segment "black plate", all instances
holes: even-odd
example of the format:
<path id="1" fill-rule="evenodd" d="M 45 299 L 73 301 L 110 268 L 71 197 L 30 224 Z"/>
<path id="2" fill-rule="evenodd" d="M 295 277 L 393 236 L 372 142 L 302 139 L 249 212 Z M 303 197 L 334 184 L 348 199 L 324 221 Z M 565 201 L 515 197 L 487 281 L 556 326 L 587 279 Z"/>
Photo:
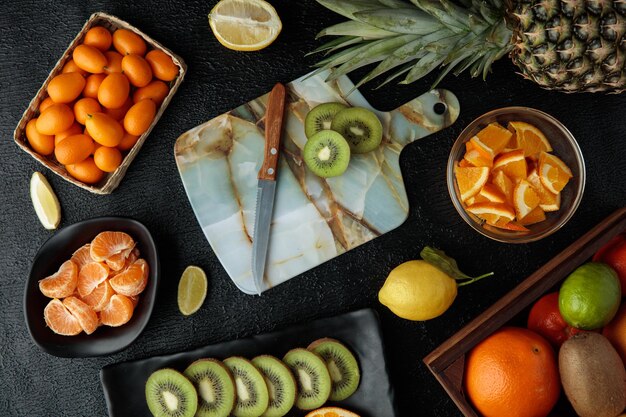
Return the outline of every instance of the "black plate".
<path id="1" fill-rule="evenodd" d="M 34 259 L 29 278 L 26 284 L 24 299 L 24 311 L 27 327 L 34 342 L 43 350 L 51 355 L 63 357 L 86 357 L 110 354 L 123 349 L 132 343 L 142 332 L 149 320 L 154 305 L 160 269 L 156 246 L 150 233 L 144 225 L 132 219 L 117 217 L 101 217 L 80 222 L 60 230 L 42 246 Z M 120 231 L 128 233 L 136 242 L 142 258 L 146 260 L 149 266 L 149 282 L 143 293 L 130 321 L 124 325 L 117 328 L 102 326 L 89 336 L 84 333 L 74 336 L 62 336 L 56 334 L 46 326 L 43 314 L 44 308 L 50 300 L 41 293 L 38 286 L 38 281 L 56 272 L 62 263 L 70 258 L 74 251 L 92 240 L 99 233 L 105 231 Z"/>
<path id="2" fill-rule="evenodd" d="M 336 338 L 346 344 L 357 357 L 362 375 L 360 385 L 355 394 L 341 402 L 327 404 L 340 406 L 355 412 L 364 417 L 395 417 L 394 395 L 386 368 L 379 321 L 375 312 L 369 308 L 330 318 L 321 319 L 282 330 L 238 340 L 203 347 L 187 352 L 106 366 L 101 370 L 101 379 L 110 417 L 131 417 L 150 416 L 145 399 L 145 384 L 151 373 L 161 368 L 168 367 L 182 371 L 195 360 L 210 357 L 222 359 L 235 355 L 251 358 L 261 354 L 271 354 L 281 358 L 288 350 L 298 347 L 305 347 L 311 342 L 319 338 L 328 337 Z M 305 414 L 294 409 L 288 416 L 300 416 Z"/>

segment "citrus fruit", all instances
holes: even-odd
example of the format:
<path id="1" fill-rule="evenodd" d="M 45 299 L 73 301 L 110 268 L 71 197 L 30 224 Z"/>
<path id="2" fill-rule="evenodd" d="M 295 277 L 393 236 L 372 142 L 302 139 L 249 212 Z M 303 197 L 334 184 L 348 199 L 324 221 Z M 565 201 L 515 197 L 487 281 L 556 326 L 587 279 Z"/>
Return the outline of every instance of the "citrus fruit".
<path id="1" fill-rule="evenodd" d="M 35 126 L 38 132 L 43 135 L 54 135 L 62 132 L 68 129 L 74 121 L 74 114 L 68 105 L 61 103 L 55 103 L 45 109 L 36 120 L 36 124 Z"/>
<path id="2" fill-rule="evenodd" d="M 548 342 L 541 336 L 527 329 L 511 327 L 506 327 L 497 331 L 476 345 L 466 357 L 464 379 L 465 394 L 483 417 L 546 417 L 558 400 L 560 392 L 559 375 L 554 351 Z"/>
<path id="3" fill-rule="evenodd" d="M 147 46 L 144 40 L 138 35 L 132 31 L 127 29 L 118 29 L 113 33 L 112 42 L 114 47 L 121 55 L 136 54 L 140 56 L 144 56 L 147 50 Z"/>
<path id="4" fill-rule="evenodd" d="M 325 407 L 310 412 L 304 417 L 360 417 L 357 414 L 342 408 L 336 407 Z"/>
<path id="5" fill-rule="evenodd" d="M 72 295 L 76 288 L 78 280 L 78 273 L 76 265 L 70 260 L 63 263 L 57 272 L 50 276 L 39 281 L 39 289 L 46 297 L 53 298 L 63 298 Z"/>
<path id="6" fill-rule="evenodd" d="M 98 96 L 97 98 L 99 103 L 106 108 L 113 109 L 121 107 L 124 104 L 128 97 L 130 92 L 130 82 L 126 75 L 122 73 L 111 73 L 102 81 L 98 89 Z"/>
<path id="7" fill-rule="evenodd" d="M 502 194 L 506 197 L 506 201 L 513 207 L 513 199 L 514 185 L 512 181 L 506 175 L 503 171 L 496 171 L 493 175 L 493 185 L 497 187 Z"/>
<path id="8" fill-rule="evenodd" d="M 68 129 L 62 132 L 55 135 L 54 136 L 54 142 L 55 146 L 58 146 L 61 141 L 66 138 L 77 134 L 82 134 L 83 132 L 83 128 L 80 124 L 75 121 Z"/>
<path id="9" fill-rule="evenodd" d="M 202 269 L 196 266 L 188 266 L 183 273 L 180 280 L 178 288 L 178 295 L 177 299 L 179 309 L 183 315 L 187 316 L 197 312 L 204 302 L 207 292 L 207 279 L 206 275 Z"/>
<path id="10" fill-rule="evenodd" d="M 620 234 L 615 237 L 600 249 L 594 256 L 593 260 L 606 263 L 615 270 L 620 280 L 622 292 L 622 295 L 626 295 L 626 234 Z"/>
<path id="11" fill-rule="evenodd" d="M 118 327 L 128 322 L 132 318 L 134 306 L 132 301 L 126 296 L 119 294 L 113 294 L 108 303 L 100 312 L 100 319 L 102 324 L 113 327 Z"/>
<path id="12" fill-rule="evenodd" d="M 83 330 L 78 320 L 71 314 L 60 300 L 55 298 L 48 303 L 44 310 L 44 319 L 48 327 L 56 334 L 67 336 L 72 336 L 81 333 Z"/>
<path id="13" fill-rule="evenodd" d="M 139 138 L 139 136 L 132 135 L 127 132 L 125 132 L 124 137 L 123 137 L 121 142 L 118 144 L 117 148 L 121 151 L 127 151 L 133 148 L 134 146 L 137 142 Z"/>
<path id="14" fill-rule="evenodd" d="M 621 289 L 620 282 L 615 271 L 606 264 L 595 262 L 590 262 L 581 266 L 566 278 L 559 291 L 559 309 L 563 317 L 568 324 L 579 329 L 590 330 L 597 329 L 607 324 L 615 315 L 619 307 L 621 299 Z"/>
<path id="15" fill-rule="evenodd" d="M 515 211 L 509 205 L 501 203 L 477 203 L 467 207 L 467 211 L 479 217 L 487 222 L 488 224 L 496 226 L 505 224 L 511 221 L 515 218 Z"/>
<path id="16" fill-rule="evenodd" d="M 110 284 L 108 280 L 101 283 L 89 294 L 87 296 L 81 297 L 81 300 L 91 307 L 95 312 L 99 312 L 108 305 L 110 299 L 115 293 Z"/>
<path id="17" fill-rule="evenodd" d="M 540 201 L 539 206 L 542 210 L 546 212 L 555 211 L 559 210 L 561 198 L 559 193 L 555 194 L 547 190 L 541 181 L 537 172 L 535 168 L 528 174 L 527 180 L 531 185 L 538 196 Z"/>
<path id="18" fill-rule="evenodd" d="M 76 65 L 83 70 L 93 74 L 103 73 L 107 62 L 107 58 L 99 49 L 89 45 L 81 44 L 76 47 L 73 52 L 72 57 Z"/>
<path id="19" fill-rule="evenodd" d="M 162 81 L 158 80 L 154 80 L 146 86 L 141 88 L 136 89 L 133 95 L 133 102 L 136 103 L 142 100 L 147 98 L 151 99 L 158 105 L 160 105 L 168 94 L 169 92 L 169 88 L 167 84 Z"/>
<path id="20" fill-rule="evenodd" d="M 544 221 L 546 218 L 544 210 L 539 206 L 531 211 L 525 216 L 519 220 L 519 224 L 525 226 L 530 225 Z"/>
<path id="21" fill-rule="evenodd" d="M 55 148 L 54 154 L 56 158 L 60 163 L 65 165 L 78 163 L 83 161 L 90 156 L 94 148 L 94 142 L 88 135 L 82 134 L 76 134 L 63 139 Z"/>
<path id="22" fill-rule="evenodd" d="M 69 103 L 75 100 L 82 92 L 86 82 L 84 77 L 79 72 L 69 72 L 67 73 L 63 73 L 56 76 L 50 80 L 47 89 L 48 94 L 55 103 Z"/>
<path id="23" fill-rule="evenodd" d="M 509 123 L 509 128 L 511 128 L 515 131 L 516 135 L 517 144 L 519 148 L 523 149 L 525 157 L 536 159 L 541 152 L 549 152 L 553 150 L 548 140 L 541 130 L 530 124 L 523 122 L 517 122 L 513 121 Z"/>
<path id="24" fill-rule="evenodd" d="M 122 154 L 118 148 L 113 148 L 102 146 L 95 150 L 94 155 L 94 162 L 98 168 L 105 172 L 114 172 L 120 165 L 122 161 Z"/>
<path id="25" fill-rule="evenodd" d="M 152 72 L 157 79 L 168 82 L 174 80 L 179 73 L 179 69 L 170 56 L 161 50 L 153 49 L 146 54 L 145 58 L 151 67 Z"/>
<path id="26" fill-rule="evenodd" d="M 614 318 L 603 328 L 602 333 L 605 337 L 607 337 L 620 356 L 623 362 L 626 364 L 626 303 L 623 303 L 618 310 Z"/>
<path id="27" fill-rule="evenodd" d="M 557 195 L 566 185 L 573 175 L 569 167 L 560 159 L 554 155 L 545 152 L 541 152 L 539 158 L 538 172 L 540 180 L 547 190 Z"/>
<path id="28" fill-rule="evenodd" d="M 552 344 L 552 346 L 558 349 L 564 342 L 575 334 L 582 331 L 572 327 L 565 322 L 559 310 L 558 301 L 559 293 L 555 292 L 542 296 L 532 307 L 528 317 L 527 325 L 528 329 L 533 331 L 542 336 Z"/>
<path id="29" fill-rule="evenodd" d="M 123 271 L 110 279 L 109 283 L 116 293 L 128 296 L 135 296 L 143 292 L 148 282 L 149 268 L 147 262 L 143 259 L 139 259 Z"/>
<path id="30" fill-rule="evenodd" d="M 80 296 L 84 297 L 90 294 L 94 289 L 108 278 L 109 268 L 105 263 L 99 262 L 92 262 L 83 266 L 80 270 L 78 276 L 77 290 Z"/>
<path id="31" fill-rule="evenodd" d="M 107 64 L 104 69 L 104 73 L 107 75 L 113 73 L 121 73 L 122 71 L 121 64 L 123 57 L 121 54 L 115 51 L 110 50 L 103 53 L 107 59 Z"/>
<path id="32" fill-rule="evenodd" d="M 442 314 L 448 309 L 455 299 L 457 294 L 457 285 L 454 279 L 436 267 L 422 260 L 414 260 L 403 263 L 391 271 L 378 295 L 379 301 L 386 306 L 395 314 L 403 318 L 414 321 L 431 319 Z"/>
<path id="33" fill-rule="evenodd" d="M 88 72 L 80 68 L 76 64 L 73 59 L 71 59 L 63 66 L 62 71 L 62 73 L 67 73 L 76 72 L 82 75 L 83 76 L 84 76 L 89 73 Z"/>
<path id="34" fill-rule="evenodd" d="M 467 151 L 464 157 L 463 161 L 467 162 L 466 166 L 479 167 L 486 167 L 491 168 L 493 165 L 493 160 L 487 156 L 469 142 L 466 146 Z"/>
<path id="35" fill-rule="evenodd" d="M 527 163 L 524 154 L 524 150 L 518 149 L 500 154 L 494 161 L 493 170 L 496 171 L 501 170 L 510 178 L 516 182 L 527 177 Z"/>
<path id="36" fill-rule="evenodd" d="M 85 86 L 82 93 L 84 97 L 97 99 L 98 89 L 102 82 L 106 76 L 106 74 L 92 74 L 87 77 Z"/>
<path id="37" fill-rule="evenodd" d="M 218 41 L 227 48 L 240 51 L 254 51 L 262 49 L 270 45 L 278 36 L 282 28 L 282 23 L 274 7 L 264 0 L 220 0 L 209 13 L 209 24 Z"/>
<path id="38" fill-rule="evenodd" d="M 134 250 L 130 248 L 117 253 L 112 255 L 104 262 L 111 268 L 112 271 L 120 271 L 134 262 L 135 258 L 132 262 L 128 262 L 130 255 Z"/>
<path id="39" fill-rule="evenodd" d="M 486 201 L 498 203 L 507 203 L 506 197 L 500 190 L 499 188 L 492 184 L 487 183 L 480 191 L 478 195 L 485 198 Z"/>
<path id="40" fill-rule="evenodd" d="M 151 65 L 141 56 L 134 54 L 130 54 L 123 57 L 122 62 L 122 72 L 128 79 L 131 85 L 138 88 L 143 87 L 149 84 L 153 77 Z"/>
<path id="41" fill-rule="evenodd" d="M 540 202 L 538 195 L 527 181 L 521 179 L 514 189 L 514 205 L 516 213 L 518 219 L 522 219 L 538 206 Z"/>
<path id="42" fill-rule="evenodd" d="M 90 251 L 91 257 L 96 261 L 100 262 L 105 261 L 114 255 L 127 251 L 130 253 L 134 247 L 135 243 L 132 237 L 126 233 L 115 231 L 105 231 L 97 235 L 91 242 Z"/>
<path id="43" fill-rule="evenodd" d="M 112 41 L 112 36 L 109 30 L 101 26 L 94 26 L 87 31 L 83 40 L 84 44 L 94 47 L 104 52 L 110 48 Z"/>
<path id="44" fill-rule="evenodd" d="M 75 103 L 73 108 L 76 121 L 82 125 L 85 125 L 88 114 L 92 114 L 103 111 L 98 101 L 94 98 L 86 97 L 82 98 Z"/>
<path id="45" fill-rule="evenodd" d="M 33 205 L 38 218 L 42 225 L 47 229 L 52 230 L 57 228 L 61 219 L 61 209 L 59 201 L 47 180 L 40 172 L 34 172 L 31 177 L 30 186 L 30 194 Z"/>
<path id="46" fill-rule="evenodd" d="M 95 311 L 87 304 L 74 296 L 70 296 L 63 300 L 63 304 L 71 314 L 75 317 L 86 334 L 91 334 L 97 329 L 99 321 Z"/>
<path id="47" fill-rule="evenodd" d="M 472 167 L 462 168 L 457 166 L 455 169 L 455 174 L 461 197 L 461 200 L 464 201 L 479 193 L 483 186 L 486 184 L 489 177 L 489 168 L 485 167 Z"/>
<path id="48" fill-rule="evenodd" d="M 85 244 L 73 253 L 71 259 L 76 265 L 79 271 L 84 266 L 89 263 L 93 262 L 95 261 L 91 258 L 90 251 L 90 244 Z"/>
<path id="49" fill-rule="evenodd" d="M 66 165 L 65 167 L 67 171 L 71 176 L 80 181 L 87 184 L 94 184 L 99 182 L 104 176 L 104 172 L 97 167 L 92 157 L 89 157 L 79 163 Z"/>
<path id="50" fill-rule="evenodd" d="M 498 154 L 503 151 L 513 134 L 498 123 L 491 123 L 475 135 L 471 140 L 485 149 L 491 154 L 492 159 Z"/>
<path id="51" fill-rule="evenodd" d="M 123 124 L 125 131 L 131 135 L 140 136 L 148 130 L 156 114 L 157 109 L 155 103 L 150 99 L 144 99 L 132 105 L 124 117 Z"/>

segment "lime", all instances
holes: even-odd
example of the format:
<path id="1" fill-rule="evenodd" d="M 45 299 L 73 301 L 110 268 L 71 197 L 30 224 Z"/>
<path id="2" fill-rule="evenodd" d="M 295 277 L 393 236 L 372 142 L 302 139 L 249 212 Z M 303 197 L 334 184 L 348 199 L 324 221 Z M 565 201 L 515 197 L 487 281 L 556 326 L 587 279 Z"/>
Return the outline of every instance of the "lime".
<path id="1" fill-rule="evenodd" d="M 47 180 L 40 172 L 34 172 L 31 178 L 30 185 L 30 194 L 36 214 L 43 226 L 47 229 L 52 230 L 57 228 L 61 219 L 61 208 L 58 199 Z"/>
<path id="2" fill-rule="evenodd" d="M 605 263 L 591 262 L 581 266 L 566 278 L 559 291 L 559 309 L 565 321 L 571 326 L 585 330 L 591 330 L 603 327 L 614 317 L 619 307 L 621 299 L 621 289 L 620 282 L 615 271 Z"/>
<path id="3" fill-rule="evenodd" d="M 448 309 L 455 299 L 457 294 L 457 285 L 454 279 L 436 267 L 423 260 L 414 260 L 403 263 L 391 271 L 379 293 L 379 301 L 386 306 L 395 314 L 403 318 L 416 321 L 432 319 L 442 314 Z"/>
<path id="4" fill-rule="evenodd" d="M 202 269 L 196 266 L 188 266 L 183 273 L 180 280 L 178 290 L 178 306 L 182 314 L 187 316 L 197 312 L 204 302 L 207 292 L 207 279 L 206 275 Z"/>

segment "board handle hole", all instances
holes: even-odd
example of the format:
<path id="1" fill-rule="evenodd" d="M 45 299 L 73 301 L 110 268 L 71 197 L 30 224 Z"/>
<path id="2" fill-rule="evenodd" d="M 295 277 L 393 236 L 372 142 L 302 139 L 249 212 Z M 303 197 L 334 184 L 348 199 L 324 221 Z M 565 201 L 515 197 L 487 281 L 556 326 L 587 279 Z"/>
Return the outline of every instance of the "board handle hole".
<path id="1" fill-rule="evenodd" d="M 436 114 L 441 115 L 445 114 L 447 111 L 447 105 L 444 103 L 439 102 L 439 103 L 434 104 L 433 109 L 433 110 Z"/>

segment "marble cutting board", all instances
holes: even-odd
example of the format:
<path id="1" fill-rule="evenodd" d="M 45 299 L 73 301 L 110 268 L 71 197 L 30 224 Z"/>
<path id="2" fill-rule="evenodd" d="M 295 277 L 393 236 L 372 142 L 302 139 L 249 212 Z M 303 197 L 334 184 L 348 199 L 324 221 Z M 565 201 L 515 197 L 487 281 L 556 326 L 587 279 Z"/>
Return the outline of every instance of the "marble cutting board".
<path id="1" fill-rule="evenodd" d="M 322 73 L 315 76 L 305 76 L 288 84 L 279 172 L 264 284 L 266 290 L 400 226 L 408 216 L 408 202 L 399 164 L 400 151 L 407 145 L 451 125 L 459 117 L 458 99 L 449 91 L 440 89 L 432 90 L 390 112 L 376 111 L 363 97 L 346 76 L 329 83 L 324 81 L 328 74 Z M 184 187 L 198 221 L 213 250 L 237 287 L 246 294 L 255 294 L 251 270 L 251 256 L 257 185 L 257 174 L 262 162 L 264 142 L 264 116 L 268 93 L 235 109 L 187 131 L 178 138 L 175 145 L 175 157 Z M 370 154 L 352 155 L 348 169 L 342 176 L 325 179 L 313 175 L 302 161 L 301 152 L 305 144 L 304 119 L 310 109 L 323 102 L 339 102 L 372 109 L 379 116 L 384 128 L 383 144 Z"/>

